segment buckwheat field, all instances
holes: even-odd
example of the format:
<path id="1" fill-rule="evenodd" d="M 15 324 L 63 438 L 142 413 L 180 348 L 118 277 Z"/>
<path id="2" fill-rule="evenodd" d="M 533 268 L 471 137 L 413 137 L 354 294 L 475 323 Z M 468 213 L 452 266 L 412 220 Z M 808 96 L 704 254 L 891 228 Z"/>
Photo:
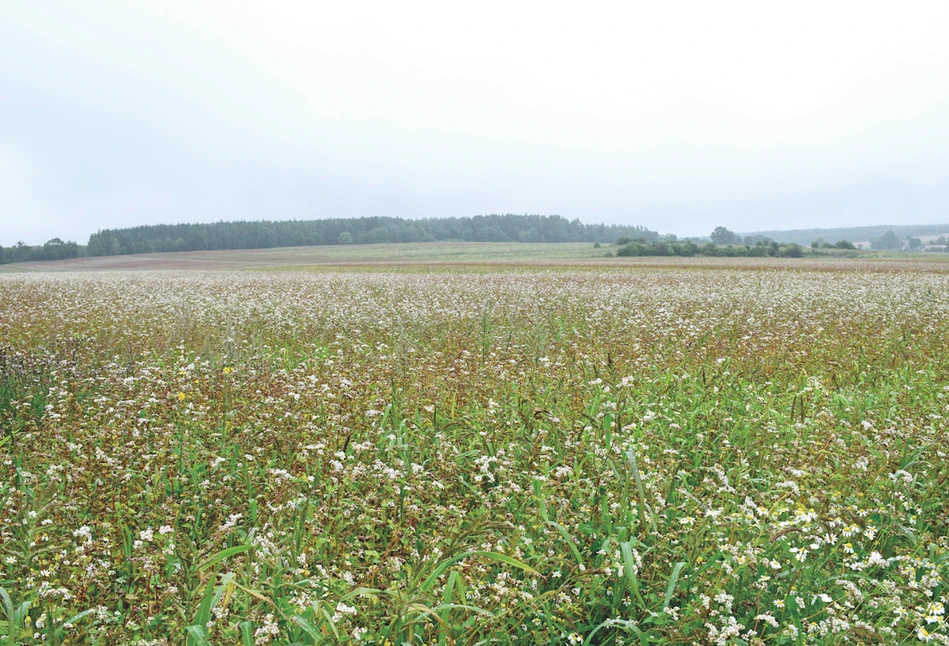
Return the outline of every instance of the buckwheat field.
<path id="1" fill-rule="evenodd" d="M 166 644 L 723 644 L 948 643 L 949 567 L 949 274 L 933 263 L 799 262 L 795 265 L 424 269 L 398 271 L 9 274 L 0 276 L 0 630 L 7 643 Z"/>

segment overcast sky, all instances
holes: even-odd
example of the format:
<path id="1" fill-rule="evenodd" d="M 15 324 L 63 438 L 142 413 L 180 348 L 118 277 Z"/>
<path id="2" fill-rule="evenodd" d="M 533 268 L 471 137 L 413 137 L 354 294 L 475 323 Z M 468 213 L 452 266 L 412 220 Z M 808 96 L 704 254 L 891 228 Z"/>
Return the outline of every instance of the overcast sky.
<path id="1" fill-rule="evenodd" d="M 53 236 L 85 243 L 97 229 L 150 223 L 370 216 L 432 217 L 500 213 L 554 213 L 588 222 L 631 223 L 681 235 L 706 235 L 718 224 L 737 231 L 893 223 L 949 222 L 949 4 L 946 0 L 893 2 L 551 2 L 411 2 L 68 1 L 7 0 L 0 15 L 0 244 L 42 243 Z"/>

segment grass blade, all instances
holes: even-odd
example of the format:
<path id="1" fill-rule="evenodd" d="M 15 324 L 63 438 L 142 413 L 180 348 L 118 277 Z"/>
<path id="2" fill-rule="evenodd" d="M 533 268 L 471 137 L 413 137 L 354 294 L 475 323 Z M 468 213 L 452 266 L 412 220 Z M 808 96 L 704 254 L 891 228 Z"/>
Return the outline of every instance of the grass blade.
<path id="1" fill-rule="evenodd" d="M 666 590 L 662 609 L 665 610 L 668 606 L 674 594 L 675 588 L 676 585 L 681 572 L 686 565 L 686 562 L 677 562 L 674 567 L 668 584 Z"/>
<path id="2" fill-rule="evenodd" d="M 312 639 L 314 644 L 318 644 L 324 638 L 318 630 L 308 619 L 300 615 L 292 616 L 292 621 L 302 629 Z"/>
<path id="3" fill-rule="evenodd" d="M 579 565 L 583 566 L 583 559 L 575 543 L 567 530 L 561 525 L 553 521 L 547 521 L 547 524 L 552 526 L 557 529 L 567 543 L 574 557 Z"/>
<path id="4" fill-rule="evenodd" d="M 426 579 L 422 584 L 420 589 L 425 592 L 429 591 L 437 580 L 444 572 L 450 566 L 466 558 L 473 556 L 479 556 L 516 567 L 532 574 L 539 575 L 537 571 L 526 564 L 518 560 L 500 553 L 481 551 L 469 551 L 457 555 L 438 564 L 435 569 Z"/>
<path id="5" fill-rule="evenodd" d="M 624 575 L 630 588 L 640 605 L 644 606 L 643 600 L 640 593 L 636 573 L 636 566 L 632 554 L 631 547 L 629 542 L 622 542 L 620 546 L 624 567 Z"/>
<path id="6" fill-rule="evenodd" d="M 237 554 L 245 552 L 253 548 L 253 545 L 241 545 L 225 549 L 204 561 L 197 568 L 199 572 L 207 569 Z"/>
<path id="7" fill-rule="evenodd" d="M 253 633 L 253 627 L 254 625 L 252 621 L 243 621 L 240 625 L 243 646 L 255 646 L 255 641 Z"/>

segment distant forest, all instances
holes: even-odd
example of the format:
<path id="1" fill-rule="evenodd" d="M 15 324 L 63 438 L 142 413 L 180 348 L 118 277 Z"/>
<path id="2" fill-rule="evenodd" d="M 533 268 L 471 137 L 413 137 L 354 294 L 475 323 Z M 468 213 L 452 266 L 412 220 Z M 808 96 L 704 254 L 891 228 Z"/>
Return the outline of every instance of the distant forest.
<path id="1" fill-rule="evenodd" d="M 31 246 L 21 242 L 7 248 L 0 246 L 0 264 L 4 264 L 20 262 L 58 260 L 73 258 L 82 255 L 80 246 L 74 241 L 65 242 L 58 238 L 53 238 L 41 246 Z"/>
<path id="2" fill-rule="evenodd" d="M 586 224 L 560 216 L 506 214 L 413 220 L 388 217 L 367 217 L 356 219 L 332 219 L 297 221 L 239 221 L 202 224 L 151 225 L 120 229 L 105 229 L 91 235 L 86 253 L 91 256 L 181 251 L 272 248 L 289 246 L 427 242 L 434 241 L 533 242 L 591 242 L 610 243 L 623 236 L 655 240 L 659 238 L 658 233 L 640 226 Z"/>
<path id="3" fill-rule="evenodd" d="M 949 234 L 949 224 L 932 224 L 930 225 L 882 225 L 851 227 L 846 228 L 806 229 L 776 231 L 764 231 L 741 233 L 740 236 L 768 238 L 784 244 L 793 243 L 805 246 L 817 240 L 831 244 L 843 241 L 857 242 L 862 241 L 872 241 L 883 236 L 886 232 L 891 231 L 900 239 L 923 236 L 934 236 Z"/>

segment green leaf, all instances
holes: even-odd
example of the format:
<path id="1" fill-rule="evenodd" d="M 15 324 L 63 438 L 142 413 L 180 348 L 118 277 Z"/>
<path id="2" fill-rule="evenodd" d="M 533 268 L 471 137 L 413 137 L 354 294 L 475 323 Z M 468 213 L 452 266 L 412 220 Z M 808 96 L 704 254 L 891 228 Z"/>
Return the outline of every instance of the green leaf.
<path id="1" fill-rule="evenodd" d="M 496 552 L 474 551 L 468 551 L 440 562 L 426 580 L 421 584 L 421 590 L 427 592 L 433 587 L 438 578 L 450 566 L 466 558 L 473 556 L 480 556 L 516 567 L 530 573 L 539 574 L 537 571 L 526 564 L 516 559 Z"/>
<path id="2" fill-rule="evenodd" d="M 539 575 L 538 571 L 521 561 L 503 554 L 494 552 L 476 551 L 471 553 L 472 554 L 493 560 L 513 566 L 530 573 L 537 575 Z"/>
<path id="3" fill-rule="evenodd" d="M 646 525 L 646 519 L 645 502 L 646 498 L 640 472 L 638 468 L 638 463 L 635 454 L 632 450 L 627 450 L 626 456 L 632 470 L 638 494 L 638 498 L 637 505 L 641 524 Z M 652 530 L 655 531 L 655 524 L 650 515 Z"/>
<path id="4" fill-rule="evenodd" d="M 13 621 L 14 612 L 12 599 L 6 589 L 0 586 L 0 600 L 2 600 L 5 614 L 9 621 Z"/>
<path id="5" fill-rule="evenodd" d="M 73 625 L 77 624 L 80 621 L 87 616 L 95 612 L 95 608 L 92 608 L 81 612 L 75 615 L 63 623 L 67 623 Z"/>
<path id="6" fill-rule="evenodd" d="M 682 569 L 686 566 L 686 562 L 677 562 L 674 567 L 667 586 L 664 600 L 662 608 L 664 611 L 668 606 L 674 594 L 676 584 Z"/>
<path id="7" fill-rule="evenodd" d="M 640 593 L 637 579 L 635 571 L 635 563 L 632 556 L 631 547 L 629 542 L 622 542 L 620 546 L 624 567 L 624 575 L 631 590 L 636 598 L 639 602 L 641 607 L 646 606 Z"/>
<path id="8" fill-rule="evenodd" d="M 240 624 L 243 646 L 255 646 L 255 641 L 253 633 L 253 622 L 248 620 L 243 622 Z"/>
<path id="9" fill-rule="evenodd" d="M 320 612 L 324 617 L 333 633 L 334 637 L 338 640 L 340 639 L 340 635 L 336 627 L 335 622 L 326 607 L 320 608 Z"/>
<path id="10" fill-rule="evenodd" d="M 198 566 L 197 570 L 202 571 L 235 555 L 253 549 L 254 545 L 241 545 L 225 549 L 206 560 Z"/>
<path id="11" fill-rule="evenodd" d="M 631 632 L 635 633 L 638 637 L 641 646 L 649 646 L 650 641 L 647 635 L 640 630 L 633 621 L 617 619 L 608 619 L 595 627 L 587 636 L 582 645 L 587 646 L 593 643 L 593 638 L 603 627 L 616 627 Z"/>
<path id="12" fill-rule="evenodd" d="M 192 625 L 186 627 L 186 630 L 197 646 L 211 646 L 207 636 L 207 628 L 203 625 Z"/>
<path id="13" fill-rule="evenodd" d="M 546 501 L 542 491 L 542 483 L 537 479 L 533 479 L 532 483 L 533 485 L 534 495 L 537 501 L 539 512 L 542 520 L 546 522 L 549 520 L 548 515 Z"/>
<path id="14" fill-rule="evenodd" d="M 13 623 L 17 625 L 22 625 L 32 604 L 32 603 L 28 601 L 23 601 L 20 605 L 18 609 L 14 612 L 14 616 Z"/>
<path id="15" fill-rule="evenodd" d="M 582 557 L 572 538 L 567 530 L 561 525 L 552 521 L 547 521 L 547 524 L 552 526 L 557 529 L 569 546 L 574 557 L 579 565 L 583 565 Z"/>
<path id="16" fill-rule="evenodd" d="M 292 618 L 293 623 L 297 624 L 312 639 L 314 644 L 318 644 L 323 638 L 323 637 L 312 623 L 304 617 L 299 615 L 297 615 Z"/>
<path id="17" fill-rule="evenodd" d="M 206 626 L 210 618 L 211 609 L 214 601 L 214 579 L 212 578 L 208 583 L 201 601 L 194 617 L 194 624 L 201 627 Z"/>
<path id="18" fill-rule="evenodd" d="M 438 608 L 441 610 L 439 615 L 442 622 L 447 625 L 450 615 L 451 609 L 457 606 L 453 602 L 456 589 L 463 602 L 464 600 L 464 589 L 460 574 L 456 571 L 452 571 L 449 576 L 445 589 L 443 597 L 443 604 Z M 439 637 L 438 644 L 444 644 L 447 636 L 442 632 Z"/>
<path id="19" fill-rule="evenodd" d="M 492 616 L 492 613 L 482 608 L 466 604 L 461 604 L 449 603 L 439 605 L 431 609 L 432 610 L 437 612 L 443 610 L 462 609 L 471 611 L 486 616 Z"/>

